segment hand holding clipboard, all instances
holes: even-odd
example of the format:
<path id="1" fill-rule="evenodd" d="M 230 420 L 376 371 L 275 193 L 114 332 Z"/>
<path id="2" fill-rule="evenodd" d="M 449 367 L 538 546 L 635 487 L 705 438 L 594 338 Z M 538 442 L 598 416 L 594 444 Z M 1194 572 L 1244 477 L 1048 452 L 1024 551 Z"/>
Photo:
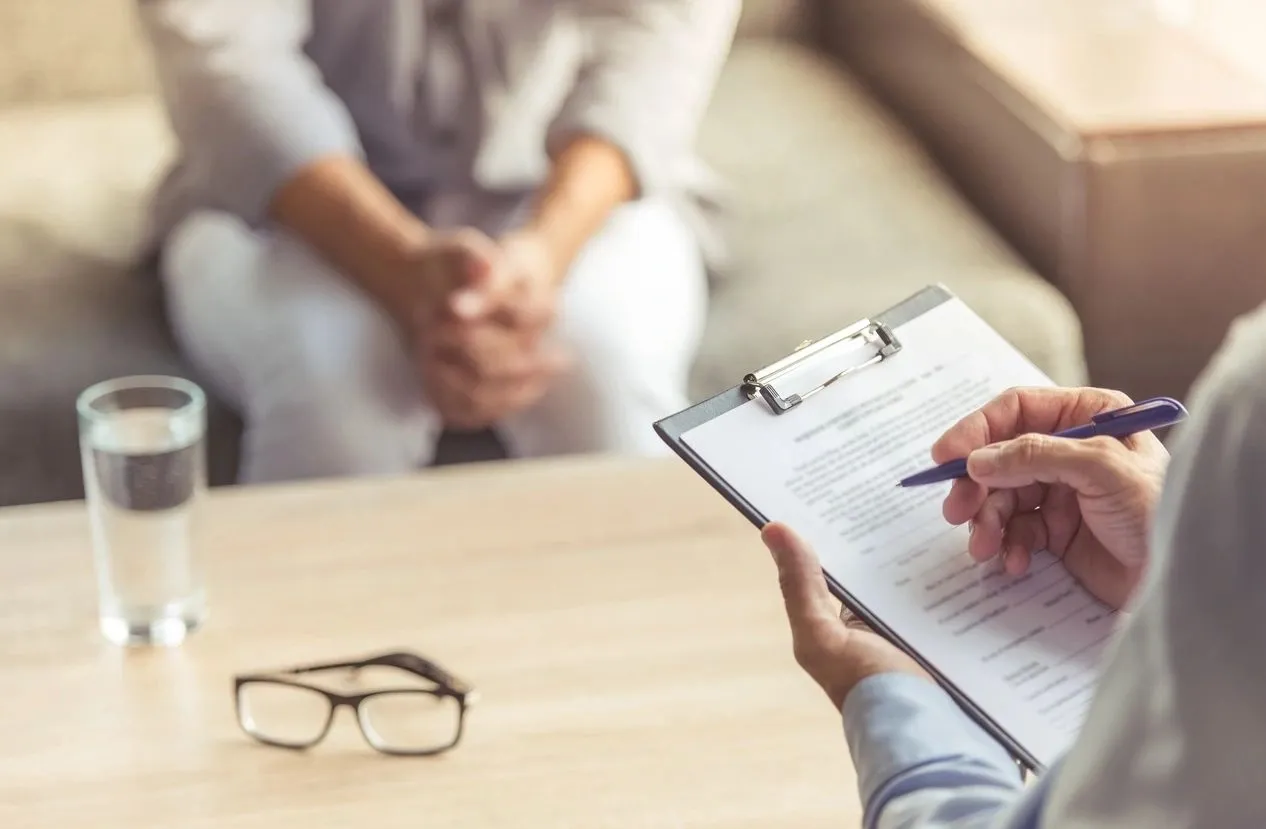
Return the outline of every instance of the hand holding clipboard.
<path id="1" fill-rule="evenodd" d="M 1051 387 L 1050 381 L 947 290 L 934 286 L 871 320 L 865 320 L 747 376 L 733 389 L 655 425 L 658 432 L 680 456 L 759 528 L 776 521 L 793 527 L 818 551 L 831 592 L 874 630 L 902 649 L 949 692 L 961 707 L 1030 768 L 1042 769 L 1067 748 L 1080 726 L 1093 689 L 1100 654 L 1113 629 L 1115 611 L 1087 592 L 1053 555 L 1038 552 L 1030 572 L 1016 577 L 997 567 L 981 567 L 969 557 L 967 528 L 948 525 L 941 513 L 942 492 L 926 487 L 893 488 L 892 482 L 922 469 L 930 445 L 957 421 L 1010 387 Z"/>

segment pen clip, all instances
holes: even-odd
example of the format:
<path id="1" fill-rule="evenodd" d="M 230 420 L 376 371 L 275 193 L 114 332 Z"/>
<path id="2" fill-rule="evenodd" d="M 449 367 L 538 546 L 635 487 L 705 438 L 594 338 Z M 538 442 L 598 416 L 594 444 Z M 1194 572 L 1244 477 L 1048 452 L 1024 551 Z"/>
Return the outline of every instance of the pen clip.
<path id="1" fill-rule="evenodd" d="M 1176 421 L 1185 417 L 1186 411 L 1182 404 L 1172 398 L 1164 397 L 1156 397 L 1122 408 L 1098 414 L 1092 417 L 1092 423 L 1099 425 L 1117 421 L 1123 418 L 1146 415 L 1159 421 Z"/>

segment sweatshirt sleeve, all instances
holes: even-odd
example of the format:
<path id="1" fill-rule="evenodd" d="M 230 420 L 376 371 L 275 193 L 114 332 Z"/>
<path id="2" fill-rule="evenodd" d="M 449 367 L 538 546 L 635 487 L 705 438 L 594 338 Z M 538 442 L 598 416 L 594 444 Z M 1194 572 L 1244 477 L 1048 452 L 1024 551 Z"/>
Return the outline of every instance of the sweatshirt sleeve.
<path id="1" fill-rule="evenodd" d="M 1018 766 L 999 745 L 966 716 L 943 690 L 927 680 L 902 674 L 882 674 L 865 679 L 848 695 L 843 707 L 844 727 L 857 775 L 866 829 L 1028 829 L 1037 825 L 1033 817 L 1039 791 L 1024 792 Z"/>
<path id="2" fill-rule="evenodd" d="M 740 12 L 740 0 L 582 0 L 579 5 L 587 41 L 587 58 L 578 80 L 549 132 L 550 152 L 575 133 L 591 134 L 613 143 L 624 153 L 634 171 L 640 193 L 644 197 L 670 184 L 693 151 L 697 132 L 710 101 L 715 83 L 730 50 Z"/>
<path id="3" fill-rule="evenodd" d="M 303 167 L 320 157 L 339 154 L 363 157 L 355 126 L 345 106 L 326 86 L 318 69 L 303 51 L 312 27 L 310 0 L 139 0 L 140 19 L 152 48 L 164 101 L 184 158 L 202 188 L 222 208 L 253 224 L 263 219 L 276 190 Z"/>

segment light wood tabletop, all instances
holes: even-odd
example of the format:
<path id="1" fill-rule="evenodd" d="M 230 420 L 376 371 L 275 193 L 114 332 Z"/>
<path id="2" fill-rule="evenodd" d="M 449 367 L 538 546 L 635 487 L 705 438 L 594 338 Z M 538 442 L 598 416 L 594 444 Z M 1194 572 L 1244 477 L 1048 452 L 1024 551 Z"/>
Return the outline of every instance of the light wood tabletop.
<path id="1" fill-rule="evenodd" d="M 679 462 L 589 459 L 486 465 L 430 472 L 410 479 L 222 490 L 211 495 L 197 535 L 208 559 L 211 615 L 207 625 L 175 650 L 120 650 L 102 640 L 95 627 L 95 593 L 85 510 L 77 503 L 0 511 L 0 826 L 110 829 L 345 826 L 390 827 L 833 827 L 858 825 L 860 812 L 838 716 L 793 663 L 773 567 L 754 530 Z M 345 710 L 324 743 L 304 754 L 257 745 L 238 729 L 232 705 L 234 673 L 350 658 L 400 647 L 421 652 L 478 688 L 461 745 L 440 758 L 391 758 L 372 752 Z"/>

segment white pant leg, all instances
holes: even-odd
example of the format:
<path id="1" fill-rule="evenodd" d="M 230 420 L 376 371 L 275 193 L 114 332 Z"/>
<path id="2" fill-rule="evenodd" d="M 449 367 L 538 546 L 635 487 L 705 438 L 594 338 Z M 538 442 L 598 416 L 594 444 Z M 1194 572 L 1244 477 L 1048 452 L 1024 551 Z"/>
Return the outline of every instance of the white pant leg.
<path id="1" fill-rule="evenodd" d="M 646 455 L 663 454 L 667 449 L 652 429 L 653 422 L 688 405 L 687 381 L 703 331 L 707 307 L 707 274 L 697 239 L 685 220 L 666 202 L 638 202 L 622 206 L 580 254 L 562 291 L 556 334 L 577 359 L 575 370 L 560 380 L 538 406 L 501 424 L 500 431 L 512 453 L 523 457 L 569 453 L 606 452 Z"/>
<path id="2" fill-rule="evenodd" d="M 190 217 L 172 234 L 164 252 L 162 271 L 173 328 L 185 352 L 220 394 L 240 411 L 245 422 L 240 479 L 251 483 L 309 478 L 402 473 L 428 463 L 441 430 L 438 416 L 426 405 L 410 359 L 396 331 L 373 301 L 333 270 L 306 245 L 283 233 L 257 234 L 226 213 L 203 212 Z"/>

